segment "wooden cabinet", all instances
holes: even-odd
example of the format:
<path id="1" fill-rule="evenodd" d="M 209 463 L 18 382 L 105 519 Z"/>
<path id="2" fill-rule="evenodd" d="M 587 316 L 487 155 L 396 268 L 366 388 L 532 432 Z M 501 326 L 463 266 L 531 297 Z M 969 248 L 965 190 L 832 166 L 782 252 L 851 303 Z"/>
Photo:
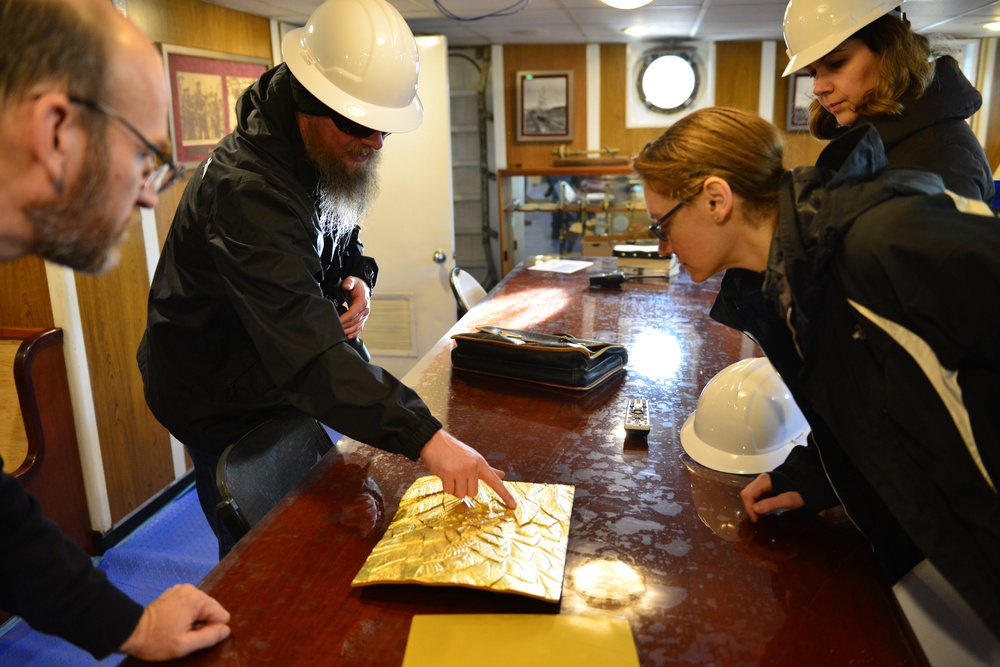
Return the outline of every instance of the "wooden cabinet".
<path id="1" fill-rule="evenodd" d="M 654 244 L 655 240 L 648 231 L 649 219 L 646 211 L 641 183 L 629 164 L 564 167 L 503 169 L 498 171 L 498 200 L 500 204 L 500 249 L 502 275 L 506 274 L 526 257 L 542 254 L 611 256 L 613 244 L 620 243 Z"/>

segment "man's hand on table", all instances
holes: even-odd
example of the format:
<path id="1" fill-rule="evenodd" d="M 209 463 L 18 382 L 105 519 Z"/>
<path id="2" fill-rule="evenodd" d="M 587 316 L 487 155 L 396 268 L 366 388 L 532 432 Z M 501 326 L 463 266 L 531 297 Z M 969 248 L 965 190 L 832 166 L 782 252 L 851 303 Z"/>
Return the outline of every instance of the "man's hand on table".
<path id="1" fill-rule="evenodd" d="M 477 496 L 479 480 L 483 481 L 495 491 L 509 509 L 515 508 L 517 504 L 513 496 L 505 487 L 501 480 L 506 474 L 502 471 L 491 467 L 479 452 L 460 441 L 441 429 L 426 443 L 421 451 L 421 458 L 430 472 L 442 480 L 444 492 L 460 498 Z"/>
<path id="2" fill-rule="evenodd" d="M 149 661 L 161 661 L 185 656 L 194 651 L 215 645 L 230 635 L 230 614 L 213 598 L 190 584 L 179 584 L 168 589 L 146 607 L 135 629 L 119 650 L 134 657 Z"/>

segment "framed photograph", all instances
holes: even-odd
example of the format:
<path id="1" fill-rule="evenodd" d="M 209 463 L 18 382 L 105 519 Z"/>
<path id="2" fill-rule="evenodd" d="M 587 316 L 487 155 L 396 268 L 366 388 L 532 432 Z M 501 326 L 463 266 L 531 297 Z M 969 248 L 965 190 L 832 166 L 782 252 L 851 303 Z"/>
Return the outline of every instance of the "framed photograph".
<path id="1" fill-rule="evenodd" d="M 162 44 L 162 55 L 171 93 L 170 132 L 176 162 L 193 167 L 206 156 L 219 140 L 231 132 L 235 124 L 235 105 L 239 95 L 270 67 L 270 60 Z"/>
<path id="2" fill-rule="evenodd" d="M 806 73 L 801 71 L 789 76 L 789 83 L 788 112 L 786 122 L 786 131 L 809 131 L 809 106 L 814 98 L 812 94 L 813 78 Z"/>
<path id="3" fill-rule="evenodd" d="M 572 141 L 572 71 L 517 71 L 516 76 L 516 141 L 552 141 L 565 142 Z"/>

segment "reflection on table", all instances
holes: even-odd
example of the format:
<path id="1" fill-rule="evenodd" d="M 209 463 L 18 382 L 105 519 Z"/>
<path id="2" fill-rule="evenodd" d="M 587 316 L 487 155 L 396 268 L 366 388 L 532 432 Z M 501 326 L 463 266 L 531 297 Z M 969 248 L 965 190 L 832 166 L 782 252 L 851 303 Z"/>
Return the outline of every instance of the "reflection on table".
<path id="1" fill-rule="evenodd" d="M 672 281 L 631 281 L 616 289 L 590 289 L 587 274 L 614 269 L 614 259 L 595 258 L 594 267 L 574 274 L 558 275 L 517 268 L 452 330 L 465 331 L 487 324 L 622 342 L 631 350 L 627 372 L 583 395 L 452 370 L 447 335 L 405 377 L 456 437 L 477 448 L 511 480 L 574 485 L 575 493 L 561 603 L 452 587 L 381 585 L 353 589 L 350 584 L 393 516 L 404 491 L 425 472 L 422 466 L 347 439 L 207 577 L 202 586 L 233 612 L 233 635 L 221 645 L 182 661 L 194 665 L 330 664 L 401 665 L 413 614 L 495 613 L 570 614 L 627 618 L 643 665 L 924 665 L 924 658 L 873 563 L 869 549 L 839 511 L 821 517 L 790 513 L 754 524 L 745 521 L 737 494 L 745 479 L 704 469 L 684 454 L 677 436 L 706 382 L 729 363 L 760 353 L 745 337 L 712 322 L 707 315 L 719 283 L 692 284 L 684 274 Z M 622 424 L 625 401 L 629 395 L 648 398 L 652 428 L 646 440 L 626 443 Z"/>

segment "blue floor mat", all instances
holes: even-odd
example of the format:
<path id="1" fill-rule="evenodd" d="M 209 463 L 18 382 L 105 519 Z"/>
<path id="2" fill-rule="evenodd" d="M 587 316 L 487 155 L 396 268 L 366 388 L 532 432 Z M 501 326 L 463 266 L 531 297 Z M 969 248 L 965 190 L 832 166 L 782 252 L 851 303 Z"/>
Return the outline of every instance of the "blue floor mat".
<path id="1" fill-rule="evenodd" d="M 107 573 L 109 580 L 138 602 L 148 604 L 167 588 L 178 583 L 198 583 L 218 561 L 218 544 L 199 506 L 197 495 L 192 485 L 138 528 L 127 538 L 106 552 L 98 567 Z M 34 631 L 22 621 L 11 621 L 0 629 L 0 667 L 35 667 L 116 665 L 125 659 L 118 653 L 98 662 L 88 653 L 60 639 Z"/>

